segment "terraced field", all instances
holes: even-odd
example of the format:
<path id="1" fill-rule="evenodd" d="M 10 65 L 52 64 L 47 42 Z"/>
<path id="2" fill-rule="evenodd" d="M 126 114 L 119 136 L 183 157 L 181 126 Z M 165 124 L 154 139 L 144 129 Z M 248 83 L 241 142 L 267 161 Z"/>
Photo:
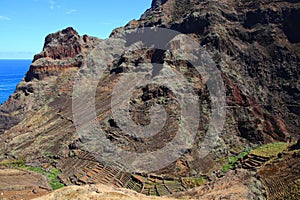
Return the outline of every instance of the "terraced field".
<path id="1" fill-rule="evenodd" d="M 130 189 L 146 195 L 163 196 L 180 192 L 185 191 L 190 188 L 203 185 L 206 181 L 205 178 L 197 177 L 173 178 L 154 175 L 152 174 L 133 173 L 125 172 L 120 166 L 98 162 L 90 153 L 82 151 L 78 151 L 74 157 L 69 157 L 62 160 L 57 167 L 63 172 L 60 176 L 61 180 L 67 185 L 104 184 L 109 185 L 113 185 L 116 187 Z M 242 168 L 249 170 L 254 170 L 259 176 L 268 194 L 268 199 L 300 199 L 300 190 L 300 151 L 288 151 L 286 143 L 275 143 L 260 147 L 250 152 L 242 161 Z"/>
<path id="2" fill-rule="evenodd" d="M 287 150 L 289 144 L 281 142 L 276 142 L 278 143 L 273 143 L 264 145 L 257 148 L 253 150 L 243 159 L 242 166 L 245 169 L 249 169 L 256 170 L 260 168 L 267 162 L 272 159 L 277 157 L 278 155 L 279 154 Z"/>
<path id="3" fill-rule="evenodd" d="M 96 161 L 94 157 L 88 152 L 82 151 L 78 152 L 76 157 L 69 157 L 64 159 L 59 163 L 57 167 L 62 171 L 60 178 L 64 184 L 69 185 L 100 184 L 104 184 L 113 185 L 116 187 L 121 187 L 133 190 L 146 195 L 162 196 L 172 194 L 177 192 L 184 191 L 191 186 L 184 183 L 181 179 L 162 177 L 157 176 L 153 175 L 141 174 L 134 174 L 123 171 L 120 167 L 114 165 L 114 166 Z"/>
<path id="4" fill-rule="evenodd" d="M 259 169 L 262 165 L 268 161 L 269 161 L 270 158 L 256 155 L 254 154 L 249 154 L 249 156 L 248 154 L 244 160 L 243 159 L 242 167 L 245 169 Z"/>
<path id="5" fill-rule="evenodd" d="M 242 166 L 244 169 L 256 171 L 262 182 L 268 195 L 268 199 L 272 200 L 283 199 L 300 200 L 300 150 L 289 148 L 287 143 L 278 142 L 280 143 L 267 144 L 253 150 L 244 158 L 242 162 Z"/>
<path id="6" fill-rule="evenodd" d="M 271 161 L 266 165 L 259 170 L 258 173 L 261 177 L 266 189 L 268 195 L 268 199 L 272 200 L 283 199 L 291 199 L 296 200 L 300 199 L 300 151 L 296 152 L 289 152 L 282 156 Z"/>

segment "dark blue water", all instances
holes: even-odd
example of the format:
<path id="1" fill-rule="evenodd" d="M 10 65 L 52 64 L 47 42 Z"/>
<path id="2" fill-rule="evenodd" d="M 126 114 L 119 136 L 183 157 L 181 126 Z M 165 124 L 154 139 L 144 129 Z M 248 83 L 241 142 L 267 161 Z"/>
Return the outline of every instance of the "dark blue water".
<path id="1" fill-rule="evenodd" d="M 0 104 L 7 100 L 10 95 L 15 91 L 17 85 L 24 77 L 29 68 L 30 64 L 31 64 L 32 60 L 1 60 L 0 58 Z"/>

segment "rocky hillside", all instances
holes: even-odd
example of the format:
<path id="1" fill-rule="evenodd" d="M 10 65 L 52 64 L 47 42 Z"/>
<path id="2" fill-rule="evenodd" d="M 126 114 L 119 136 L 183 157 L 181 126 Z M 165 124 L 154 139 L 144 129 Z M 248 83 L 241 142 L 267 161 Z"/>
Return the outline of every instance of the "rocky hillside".
<path id="1" fill-rule="evenodd" d="M 223 168 L 231 163 L 233 158 L 238 157 L 261 145 L 278 142 L 296 143 L 300 135 L 300 77 L 300 0 L 276 0 L 240 1 L 228 0 L 217 1 L 203 0 L 153 0 L 151 8 L 144 13 L 139 20 L 132 20 L 125 26 L 114 30 L 108 39 L 102 40 L 85 35 L 81 37 L 72 27 L 46 36 L 43 51 L 35 56 L 28 72 L 9 99 L 0 108 L 0 160 L 22 160 L 33 166 L 52 166 L 61 170 L 60 180 L 66 185 L 78 184 L 109 183 L 119 187 L 125 187 L 149 195 L 170 195 L 205 183 L 217 189 L 226 188 L 222 183 L 235 184 L 250 180 L 242 186 L 245 198 L 256 199 L 255 196 L 274 198 L 288 194 L 287 188 L 272 183 L 280 177 L 280 170 L 287 170 L 286 178 L 293 172 L 292 188 L 297 192 L 300 175 L 294 170 L 299 159 L 297 148 L 289 151 L 285 149 L 282 157 L 275 160 L 255 157 L 249 161 L 251 166 L 257 166 L 252 162 L 258 162 L 259 170 L 268 160 L 271 164 L 257 173 L 253 168 L 242 167 L 249 164 L 237 165 L 238 180 L 231 179 L 234 173 Z M 180 100 L 176 99 L 179 92 L 160 84 L 148 84 L 136 87 L 128 99 L 129 116 L 136 125 L 147 128 L 154 120 L 158 128 L 162 121 L 166 121 L 153 137 L 142 138 L 123 130 L 128 125 L 126 120 L 116 119 L 114 113 L 118 110 L 125 110 L 122 100 L 124 94 L 130 92 L 130 87 L 135 86 L 135 77 L 129 77 L 133 73 L 142 72 L 159 81 L 169 74 L 178 73 L 187 80 L 197 98 L 199 110 L 196 129 L 189 127 L 182 131 L 182 124 L 196 119 L 179 117 L 186 112 L 181 106 Z M 114 152 L 105 145 L 110 143 L 125 151 L 143 155 L 163 148 L 175 138 L 180 129 L 186 136 L 195 135 L 192 143 L 176 160 L 171 158 L 167 166 L 162 162 L 153 159 L 154 172 L 144 171 L 138 168 L 128 170 L 111 160 L 102 159 L 104 155 Z M 214 62 L 225 90 L 226 115 L 214 115 L 214 102 L 220 100 L 211 95 L 209 84 L 217 82 L 216 76 L 199 73 L 186 54 L 198 48 L 204 49 Z M 142 30 L 149 30 L 151 35 L 142 34 L 142 42 L 147 43 L 147 38 L 159 46 L 169 37 L 168 50 L 154 48 L 151 44 L 145 47 L 139 41 Z M 175 36 L 163 31 L 158 36 L 150 30 L 176 30 L 193 39 L 194 44 L 184 41 L 184 36 Z M 224 126 L 214 124 L 212 132 L 216 137 L 206 139 L 212 118 L 224 118 Z M 154 105 L 165 109 L 165 114 L 156 119 L 150 117 L 151 109 Z M 94 148 L 89 145 L 101 134 L 107 142 Z M 201 148 L 209 145 L 213 146 L 204 157 Z M 280 160 L 291 158 L 291 169 Z M 114 93 L 117 87 L 121 88 L 122 93 Z M 210 70 L 203 62 L 202 70 Z M 93 130 L 86 135 L 81 134 L 86 130 Z M 281 181 L 283 185 L 288 182 L 287 178 Z M 125 158 L 131 163 L 130 156 Z M 96 108 L 92 113 L 90 107 Z M 196 110 L 186 108 L 190 112 Z M 268 167 L 272 172 L 268 173 Z"/>

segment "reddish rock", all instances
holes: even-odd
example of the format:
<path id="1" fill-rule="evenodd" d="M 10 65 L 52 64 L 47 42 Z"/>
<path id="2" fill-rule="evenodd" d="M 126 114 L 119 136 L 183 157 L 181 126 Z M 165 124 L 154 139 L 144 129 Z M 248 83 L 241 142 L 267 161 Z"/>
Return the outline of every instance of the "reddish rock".
<path id="1" fill-rule="evenodd" d="M 85 35 L 81 37 L 74 29 L 69 28 L 47 36 L 42 53 L 36 55 L 28 73 L 9 100 L 0 107 L 0 154 L 8 157 L 12 154 L 36 162 L 52 162 L 53 157 L 45 158 L 44 155 L 55 155 L 56 161 L 61 164 L 61 159 L 71 155 L 69 145 L 77 141 L 83 144 L 84 138 L 77 137 L 72 110 L 72 99 L 73 85 L 77 72 L 85 66 L 87 56 L 97 56 L 93 50 L 98 46 L 100 50 L 95 64 L 100 63 L 108 67 L 99 81 L 95 97 L 96 118 L 85 123 L 99 123 L 107 139 L 126 150 L 143 153 L 161 148 L 170 142 L 180 127 L 180 108 L 173 92 L 156 84 L 137 88 L 130 100 L 130 115 L 136 124 L 144 126 L 150 123 L 149 110 L 152 105 L 158 104 L 165 108 L 169 117 L 161 131 L 154 137 L 143 139 L 123 133 L 112 117 L 111 98 L 116 84 L 126 73 L 137 70 L 141 64 L 159 63 L 179 72 L 190 82 L 199 99 L 200 120 L 195 142 L 178 161 L 155 173 L 173 176 L 179 176 L 198 173 L 208 175 L 220 169 L 231 153 L 237 154 L 247 147 L 272 142 L 294 140 L 299 139 L 300 115 L 299 111 L 300 85 L 299 81 L 300 45 L 299 25 L 300 2 L 287 0 L 271 1 L 266 0 L 252 1 L 236 1 L 232 0 L 222 1 L 188 1 L 170 0 L 166 1 L 153 1 L 152 7 L 145 12 L 140 19 L 131 21 L 127 26 L 115 29 L 108 40 L 101 40 Z M 200 158 L 199 151 L 211 118 L 211 97 L 205 82 L 208 76 L 199 74 L 195 68 L 185 58 L 166 51 L 136 47 L 128 49 L 122 35 L 133 32 L 138 27 L 170 28 L 192 36 L 210 54 L 221 73 L 226 89 L 227 112 L 225 125 L 217 141 L 213 140 L 208 141 L 217 145 L 206 158 Z M 188 48 L 188 44 L 172 43 L 175 50 Z M 75 172 L 70 171 L 71 183 L 77 183 Z M 89 115 L 88 111 L 82 110 L 82 116 Z M 142 69 L 155 71 L 151 66 Z M 93 65 L 89 65 L 89 70 L 93 70 Z M 85 87 L 90 90 L 90 84 Z M 80 149 L 80 143 L 76 149 Z"/>

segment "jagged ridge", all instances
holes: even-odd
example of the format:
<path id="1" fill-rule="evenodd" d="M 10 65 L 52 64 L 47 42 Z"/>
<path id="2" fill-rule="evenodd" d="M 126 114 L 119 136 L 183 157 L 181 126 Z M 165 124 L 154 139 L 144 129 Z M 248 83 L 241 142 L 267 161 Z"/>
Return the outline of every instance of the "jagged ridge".
<path id="1" fill-rule="evenodd" d="M 123 74 L 133 69 L 136 64 L 148 63 L 152 60 L 162 62 L 179 70 L 187 77 L 196 80 L 193 85 L 201 103 L 201 125 L 199 129 L 200 135 L 194 147 L 175 163 L 156 173 L 177 176 L 190 176 L 194 174 L 208 174 L 219 169 L 222 158 L 237 153 L 246 146 L 277 141 L 295 141 L 299 136 L 300 119 L 299 90 L 300 37 L 299 26 L 300 1 L 283 0 L 273 1 L 262 0 L 253 2 L 245 1 L 185 1 L 170 0 L 166 1 L 153 1 L 151 8 L 145 12 L 139 20 L 133 20 L 126 25 L 113 31 L 109 39 L 103 40 L 87 36 L 79 36 L 75 29 L 69 28 L 47 36 L 43 51 L 35 56 L 29 71 L 9 100 L 0 107 L 0 131 L 1 137 L 0 150 L 2 158 L 23 157 L 29 162 L 39 164 L 48 163 L 53 159 L 59 164 L 74 152 L 70 145 L 81 140 L 75 133 L 75 127 L 73 122 L 71 94 L 75 75 L 86 63 L 87 56 L 94 48 L 99 46 L 107 51 L 105 58 L 99 58 L 108 68 L 106 75 L 99 84 L 96 95 L 96 106 L 98 117 L 96 121 L 100 123 L 110 140 L 132 150 L 143 152 L 148 149 L 159 148 L 170 139 L 164 135 L 172 136 L 178 127 L 174 122 L 175 117 L 167 122 L 167 126 L 156 140 L 138 141 L 134 138 L 126 138 L 115 124 L 111 114 L 110 96 L 115 84 Z M 205 85 L 190 67 L 186 61 L 171 59 L 165 54 L 157 51 L 140 49 L 135 52 L 127 49 L 119 38 L 122 33 L 143 27 L 164 27 L 179 31 L 195 38 L 212 56 L 221 72 L 226 87 L 227 103 L 228 107 L 225 127 L 221 135 L 218 148 L 204 159 L 199 159 L 198 151 L 201 138 L 206 129 L 205 125 L 208 121 L 209 95 L 205 89 Z M 166 89 L 155 86 L 148 86 L 137 91 L 133 97 L 138 104 L 133 108 L 133 119 L 140 124 L 147 124 L 149 120 L 141 110 L 148 110 L 147 103 L 166 103 L 170 108 L 167 112 L 172 116 L 177 114 L 177 104 L 171 100 L 174 94 Z M 110 49 L 117 49 L 124 52 L 118 57 Z M 164 97 L 164 102 L 158 102 L 157 97 Z"/>

